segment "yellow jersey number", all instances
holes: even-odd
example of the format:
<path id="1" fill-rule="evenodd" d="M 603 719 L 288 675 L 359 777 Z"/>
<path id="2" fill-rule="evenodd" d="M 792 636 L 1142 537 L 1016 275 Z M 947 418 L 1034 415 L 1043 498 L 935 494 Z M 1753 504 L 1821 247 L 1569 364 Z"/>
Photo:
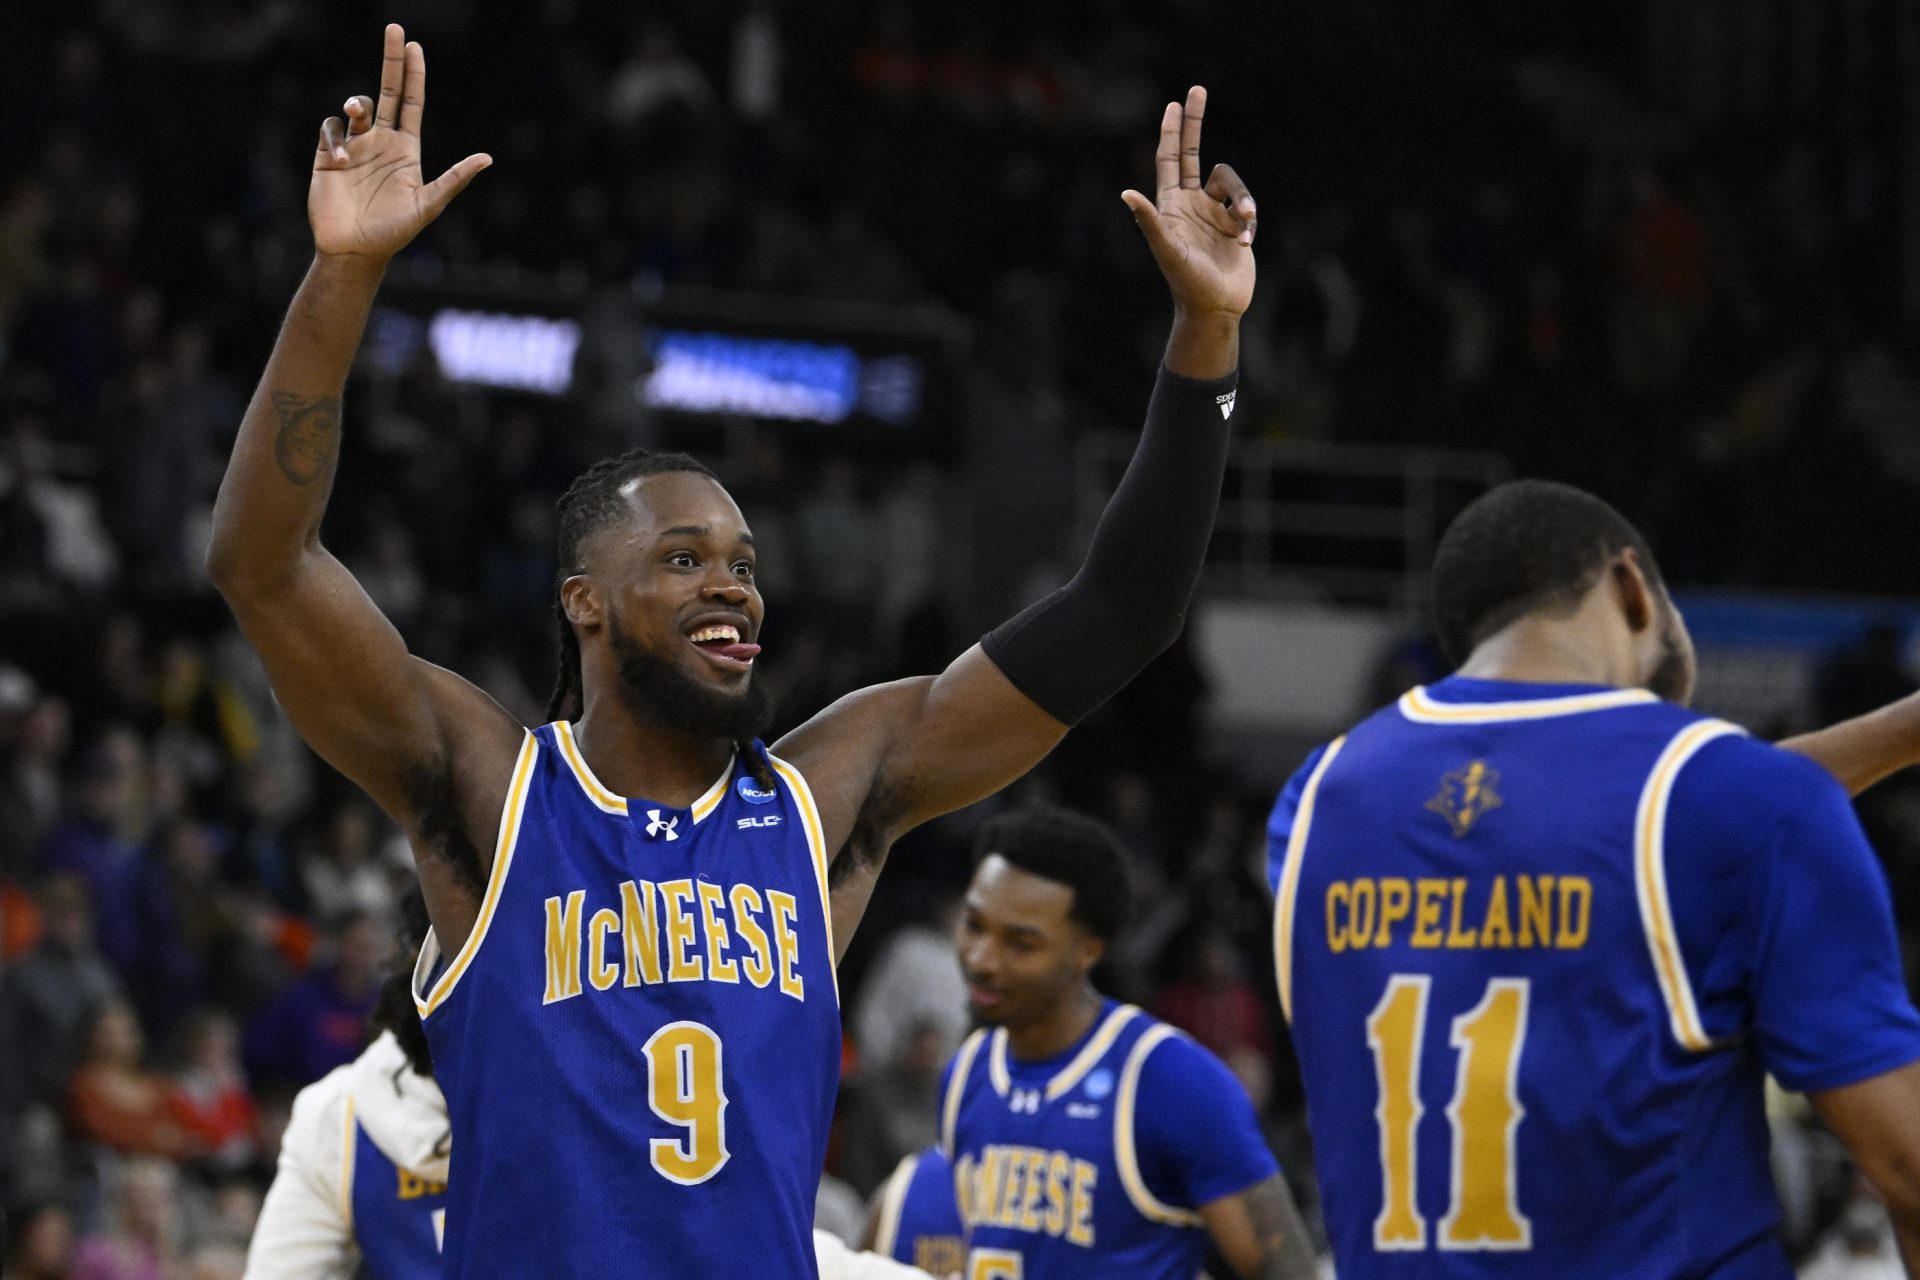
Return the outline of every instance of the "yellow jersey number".
<path id="1" fill-rule="evenodd" d="M 664 1177 L 682 1185 L 698 1185 L 713 1177 L 731 1158 L 726 1142 L 725 1113 L 728 1101 L 723 1088 L 721 1040 L 711 1028 L 697 1022 L 679 1021 L 660 1027 L 643 1046 L 648 1072 L 648 1093 L 651 1109 L 663 1120 L 686 1131 L 677 1138 L 655 1138 L 649 1142 L 652 1167 Z"/>
<path id="2" fill-rule="evenodd" d="M 969 1257 L 967 1280 L 1023 1280 L 1023 1257 L 1018 1251 L 979 1248 L 972 1251 Z"/>
<path id="3" fill-rule="evenodd" d="M 1450 1209 L 1439 1225 L 1438 1248 L 1445 1250 L 1523 1250 L 1531 1248 L 1531 1223 L 1518 1209 L 1514 1150 L 1516 1133 L 1525 1111 L 1518 1098 L 1518 1069 L 1526 1032 L 1530 986 L 1525 978 L 1492 978 L 1479 1004 L 1452 1021 L 1449 1044 L 1459 1055 L 1455 1091 L 1445 1113 L 1453 1131 Z M 1427 1222 L 1416 1206 L 1417 1164 L 1416 1129 L 1424 1113 L 1417 1089 L 1431 979 L 1430 975 L 1393 975 L 1365 1024 L 1380 1090 L 1377 1110 L 1382 1164 L 1382 1209 L 1374 1225 L 1375 1248 L 1382 1251 L 1422 1250 L 1428 1246 Z"/>

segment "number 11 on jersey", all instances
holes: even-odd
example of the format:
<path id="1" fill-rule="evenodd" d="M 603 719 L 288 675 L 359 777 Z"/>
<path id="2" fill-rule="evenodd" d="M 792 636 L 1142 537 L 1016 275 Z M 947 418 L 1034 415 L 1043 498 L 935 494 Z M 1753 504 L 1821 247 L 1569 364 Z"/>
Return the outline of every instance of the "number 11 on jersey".
<path id="1" fill-rule="evenodd" d="M 1450 1209 L 1440 1223 L 1438 1247 L 1444 1250 L 1514 1250 L 1531 1248 L 1531 1223 L 1518 1209 L 1514 1145 L 1524 1109 L 1518 1098 L 1518 1070 L 1526 1033 L 1530 986 L 1525 978 L 1492 978 L 1479 1004 L 1452 1020 L 1449 1045 L 1459 1055 L 1455 1090 L 1445 1112 L 1453 1134 Z M 1432 978 L 1428 975 L 1394 975 L 1365 1023 L 1380 1091 L 1377 1109 L 1382 1167 L 1382 1210 L 1375 1222 L 1375 1247 L 1385 1252 L 1427 1248 L 1427 1223 L 1417 1207 L 1417 1129 L 1425 1110 L 1419 1098 L 1419 1074 Z"/>

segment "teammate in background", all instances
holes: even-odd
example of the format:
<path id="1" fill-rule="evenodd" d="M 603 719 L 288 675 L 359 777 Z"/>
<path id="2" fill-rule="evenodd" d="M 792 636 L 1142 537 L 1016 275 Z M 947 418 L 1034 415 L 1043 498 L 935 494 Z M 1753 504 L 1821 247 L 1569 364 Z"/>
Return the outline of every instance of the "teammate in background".
<path id="1" fill-rule="evenodd" d="M 999 816 L 984 826 L 976 844 L 976 870 L 965 897 L 957 944 L 977 1029 L 950 1064 L 943 1090 L 941 1146 L 953 1164 L 952 1186 L 967 1233 L 969 1280 L 1125 1276 L 1132 1280 L 1190 1280 L 1202 1267 L 1209 1238 L 1241 1276 L 1308 1280 L 1317 1268 L 1294 1205 L 1243 1089 L 1222 1061 L 1173 1027 L 1097 993 L 1088 975 L 1125 923 L 1131 900 L 1123 853 L 1104 826 L 1062 809 L 1032 809 Z"/>
<path id="2" fill-rule="evenodd" d="M 347 1280 L 363 1274 L 374 1280 L 426 1280 L 439 1275 L 451 1138 L 446 1103 L 435 1080 L 429 1047 L 411 996 L 410 973 L 403 969 L 386 980 L 372 1020 L 378 1037 L 353 1063 L 336 1069 L 298 1093 L 283 1140 L 276 1174 L 263 1203 L 248 1253 L 246 1280 Z"/>
<path id="3" fill-rule="evenodd" d="M 1904 991 L 1887 887 L 1841 786 L 1815 762 L 1685 709 L 1695 679 L 1692 644 L 1640 534 L 1603 501 L 1567 486 L 1527 480 L 1500 487 L 1467 508 L 1445 534 L 1433 565 L 1433 603 L 1440 643 L 1459 674 L 1412 692 L 1313 755 L 1280 798 L 1270 828 L 1278 987 L 1302 1066 L 1333 1254 L 1341 1276 L 1789 1277 L 1769 1173 L 1764 1076 L 1804 1092 L 1889 1203 L 1910 1275 L 1920 1273 L 1920 1020 Z M 1918 734 L 1899 744 L 1897 710 L 1794 741 L 1855 787 L 1910 759 Z"/>
<path id="4" fill-rule="evenodd" d="M 874 1196 L 863 1243 L 864 1247 L 939 1276 L 963 1273 L 966 1263 L 965 1229 L 956 1206 L 951 1164 L 938 1146 L 904 1157 Z"/>
<path id="5" fill-rule="evenodd" d="M 1174 296 L 1172 332 L 1139 447 L 1072 581 L 933 675 L 866 689 L 836 703 L 765 752 L 770 696 L 753 674 L 762 617 L 751 532 L 725 489 L 692 458 L 629 453 L 592 466 L 560 501 L 557 604 L 564 657 L 550 724 L 530 732 L 464 678 L 419 660 L 318 537 L 337 458 L 342 389 L 386 264 L 491 160 L 470 155 L 429 184 L 419 170 L 425 55 L 388 26 L 378 101 L 357 97 L 321 127 L 308 198 L 316 252 L 243 423 L 217 503 L 207 567 L 266 666 L 281 706 L 316 752 L 364 788 L 409 835 L 432 920 L 414 988 L 458 1141 L 444 1233 L 448 1275 L 814 1275 L 809 1230 L 840 1058 L 835 963 L 862 916 L 891 842 L 915 825 L 991 794 L 1023 774 L 1179 634 L 1217 508 L 1238 359 L 1238 323 L 1253 294 L 1254 201 L 1230 169 L 1199 170 L 1203 89 L 1166 108 L 1161 123 L 1157 199 L 1124 193 Z"/>

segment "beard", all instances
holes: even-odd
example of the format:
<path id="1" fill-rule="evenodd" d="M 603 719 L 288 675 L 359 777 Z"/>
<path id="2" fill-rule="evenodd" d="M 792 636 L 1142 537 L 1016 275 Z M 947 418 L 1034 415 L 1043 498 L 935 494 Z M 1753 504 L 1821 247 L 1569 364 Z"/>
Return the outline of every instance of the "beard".
<path id="1" fill-rule="evenodd" d="M 724 693 L 702 685 L 668 659 L 643 647 L 622 630 L 617 618 L 608 617 L 608 641 L 618 665 L 622 698 L 635 714 L 691 736 L 712 737 L 741 742 L 762 738 L 774 719 L 775 707 L 771 691 L 750 673 L 745 689 L 738 693 Z"/>

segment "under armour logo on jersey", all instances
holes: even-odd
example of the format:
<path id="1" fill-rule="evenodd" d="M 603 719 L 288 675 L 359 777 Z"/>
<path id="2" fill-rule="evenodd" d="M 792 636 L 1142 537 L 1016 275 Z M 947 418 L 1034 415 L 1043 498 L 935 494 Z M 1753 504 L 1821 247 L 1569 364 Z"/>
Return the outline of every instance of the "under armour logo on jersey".
<path id="1" fill-rule="evenodd" d="M 677 831 L 678 815 L 663 819 L 659 809 L 652 809 L 647 811 L 649 822 L 645 830 L 645 835 L 650 838 L 660 838 L 664 833 L 664 839 L 670 842 L 678 839 Z"/>
<path id="2" fill-rule="evenodd" d="M 1230 419 L 1236 403 L 1237 391 L 1231 391 L 1225 394 L 1216 397 L 1216 403 L 1224 419 Z"/>
<path id="3" fill-rule="evenodd" d="M 1042 1095 L 1039 1089 L 1016 1089 L 1011 1090 L 1009 1094 L 1009 1109 L 1017 1114 L 1037 1114 L 1040 1109 Z"/>

